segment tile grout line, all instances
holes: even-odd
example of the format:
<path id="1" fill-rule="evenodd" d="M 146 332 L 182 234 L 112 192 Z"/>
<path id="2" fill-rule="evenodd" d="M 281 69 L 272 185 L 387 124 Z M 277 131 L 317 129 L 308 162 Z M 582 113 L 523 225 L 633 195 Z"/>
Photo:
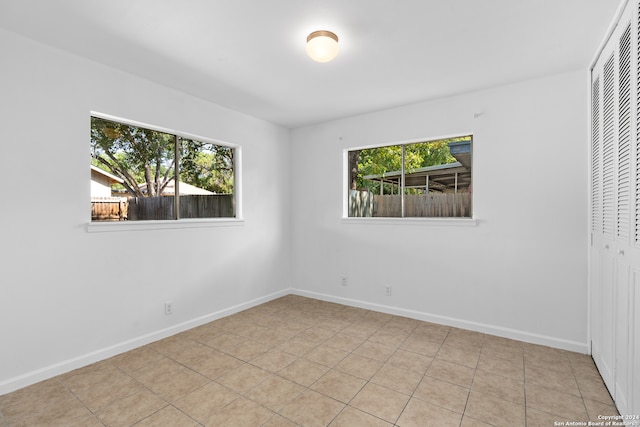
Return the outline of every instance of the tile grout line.
<path id="1" fill-rule="evenodd" d="M 170 406 L 175 410 L 187 417 L 198 425 L 203 426 L 204 422 L 197 422 L 189 413 L 175 405 L 177 401 L 213 383 L 231 391 L 236 394 L 235 399 L 214 411 L 218 413 L 241 397 L 247 399 L 265 409 L 269 411 L 269 418 L 263 422 L 267 422 L 277 416 L 282 417 L 297 425 L 300 423 L 284 416 L 281 412 L 303 393 L 315 392 L 343 405 L 328 423 L 333 422 L 346 412 L 348 407 L 388 423 L 388 421 L 374 414 L 351 405 L 356 397 L 370 384 L 408 396 L 408 398 L 392 424 L 396 425 L 407 409 L 412 399 L 423 400 L 416 397 L 416 393 L 421 384 L 425 379 L 430 378 L 467 389 L 468 393 L 464 404 L 459 425 L 462 425 L 471 401 L 471 394 L 476 385 L 476 380 L 480 380 L 479 373 L 480 359 L 484 356 L 500 360 L 509 360 L 506 345 L 502 348 L 493 347 L 492 343 L 498 344 L 498 341 L 494 342 L 487 339 L 488 335 L 482 333 L 482 339 L 480 347 L 477 353 L 476 361 L 468 388 L 453 381 L 457 378 L 461 381 L 469 376 L 469 370 L 458 378 L 457 372 L 451 371 L 452 376 L 447 381 L 428 375 L 434 361 L 438 360 L 442 361 L 455 360 L 452 364 L 466 368 L 472 361 L 467 359 L 465 354 L 451 353 L 452 349 L 457 352 L 464 350 L 463 340 L 472 338 L 475 345 L 475 337 L 457 333 L 458 328 L 454 328 L 438 325 L 446 328 L 443 339 L 434 339 L 440 336 L 440 332 L 434 329 L 430 330 L 428 334 L 422 335 L 427 329 L 420 330 L 420 334 L 414 335 L 418 330 L 418 325 L 423 322 L 416 321 L 412 328 L 407 322 L 400 322 L 402 316 L 382 315 L 368 315 L 373 312 L 366 310 L 359 312 L 350 312 L 346 308 L 339 311 L 332 306 L 326 306 L 321 304 L 297 304 L 297 300 L 290 300 L 285 304 L 278 305 L 279 309 L 273 311 L 270 306 L 268 310 L 256 310 L 245 317 L 230 318 L 223 326 L 214 325 L 215 321 L 209 324 L 219 333 L 235 335 L 243 341 L 222 350 L 201 340 L 207 332 L 204 328 L 199 336 L 200 332 L 189 335 L 184 335 L 178 340 L 169 343 L 163 347 L 155 347 L 149 344 L 149 350 L 193 373 L 207 380 L 205 384 L 199 385 L 195 389 L 180 393 L 180 396 L 172 401 L 167 400 L 152 390 L 144 383 L 136 378 L 135 374 L 139 369 L 125 370 L 126 366 L 135 366 L 133 365 L 123 365 L 117 361 L 107 359 L 106 365 L 113 367 L 140 386 L 137 390 L 104 405 L 94 412 L 89 407 L 90 401 L 86 403 L 80 399 L 60 377 L 56 378 L 57 384 L 62 385 L 67 392 L 81 403 L 81 404 L 99 423 L 104 424 L 98 417 L 97 413 L 118 402 L 144 390 L 152 394 L 163 402 L 163 406 L 135 423 L 139 423 L 155 415 Z M 405 363 L 407 365 L 396 365 L 390 361 L 395 355 L 399 355 L 400 349 L 404 352 L 429 358 L 429 363 L 421 374 L 416 384 L 409 393 L 397 391 L 382 384 L 393 384 L 388 382 L 388 374 L 393 371 L 385 372 L 377 383 L 372 380 L 386 367 L 395 368 L 409 372 L 414 372 L 406 367 L 410 361 L 415 362 L 419 359 L 413 359 L 407 355 L 405 359 L 399 359 L 395 362 Z M 248 395 L 251 391 L 263 384 L 272 376 L 280 378 L 303 387 L 301 393 L 287 402 L 278 410 L 272 410 L 265 406 L 257 400 L 250 399 Z M 213 377 L 200 372 L 215 372 L 208 370 L 203 371 L 199 363 L 194 364 L 188 361 L 191 357 L 189 354 L 191 343 L 196 345 L 234 359 L 241 364 L 225 370 L 220 374 Z M 362 381 L 362 385 L 344 402 L 324 392 L 313 389 L 321 380 L 331 373 L 355 377 Z M 238 392 L 218 382 L 221 377 L 234 370 L 246 365 L 260 369 L 268 373 L 266 377 L 242 392 Z M 280 372 L 291 364 L 301 360 L 308 361 L 322 366 L 327 369 L 324 373 L 307 385 L 300 384 L 283 376 Z M 300 336 L 305 332 L 315 328 L 319 328 L 332 334 L 327 338 L 313 342 L 314 346 L 310 348 L 299 347 L 304 351 L 295 354 L 279 349 L 280 346 Z M 340 370 L 336 367 L 350 356 L 357 356 L 376 362 L 376 367 L 366 379 Z M 293 361 L 280 369 L 270 368 L 262 368 L 256 364 L 259 357 L 275 350 L 294 357 Z M 527 382 L 527 347 L 520 342 L 521 355 L 520 360 L 522 364 L 525 426 L 529 424 L 528 416 L 529 410 L 527 403 L 527 385 L 532 385 Z M 576 358 L 574 362 L 567 353 L 560 353 L 571 366 L 572 377 L 577 385 L 585 412 L 589 416 L 584 393 L 578 383 L 578 374 L 577 367 L 580 366 L 582 373 L 582 360 Z M 229 351 L 244 344 L 246 341 L 262 345 L 267 349 L 252 356 L 249 350 L 246 357 L 235 356 Z M 256 334 L 261 332 L 255 326 L 262 326 L 257 321 L 268 316 L 269 330 L 274 332 L 268 335 L 278 341 L 267 344 L 255 340 Z M 416 337 L 419 341 L 424 343 L 424 337 L 434 337 L 433 344 L 437 344 L 437 350 L 430 356 L 420 352 L 433 347 L 414 345 L 411 350 L 402 346 L 412 347 L 407 344 L 412 336 Z M 309 358 L 311 353 L 321 348 L 328 350 L 344 352 L 344 356 L 334 363 L 329 354 L 317 354 L 314 359 L 323 361 L 321 363 Z M 381 354 L 374 352 L 385 347 L 376 348 L 375 345 L 393 347 L 393 349 L 387 356 L 380 359 L 374 358 Z M 342 343 L 343 347 L 335 347 L 327 342 L 338 335 L 349 337 L 352 341 L 335 341 L 335 345 Z M 284 333 L 286 325 L 301 325 L 305 325 L 304 329 L 290 328 L 297 331 L 291 335 Z M 498 374 L 490 374 L 510 379 L 510 369 Z M 4 414 L 0 412 L 0 425 L 4 419 L 4 424 L 9 425 Z M 491 373 L 494 369 L 492 360 L 487 371 L 483 370 L 483 373 Z M 427 400 L 428 404 L 452 411 L 446 407 L 432 403 Z M 540 361 L 536 359 L 534 365 L 529 366 L 529 371 L 533 366 L 538 372 L 537 365 Z M 388 334 L 392 345 L 384 341 L 385 335 L 382 334 Z M 392 337 L 401 334 L 403 338 L 400 342 Z M 353 349 L 348 342 L 354 343 L 357 339 L 359 343 Z M 245 335 L 241 329 L 244 323 L 248 327 Z M 367 350 L 361 354 L 355 352 L 359 349 Z M 190 344 L 186 347 L 181 347 L 183 341 Z M 265 358 L 265 366 L 269 366 L 270 361 Z M 487 393 L 494 397 L 499 397 L 499 394 Z M 276 326 L 281 321 L 282 331 Z M 512 403 L 517 403 L 510 400 L 504 399 L 500 397 L 500 399 Z M 37 413 L 46 411 L 43 406 Z M 136 356 L 146 356 L 146 351 Z M 530 347 L 529 352 L 537 350 L 536 348 Z M 446 343 L 449 337 L 453 338 L 450 343 Z M 110 379 L 107 381 L 116 384 L 115 380 Z M 503 385 L 510 389 L 510 383 Z M 400 387 L 404 390 L 411 390 L 410 388 Z M 491 353 L 499 356 L 486 356 Z M 81 382 L 71 383 L 80 386 Z M 273 366 L 280 366 L 276 362 Z M 350 349 L 345 350 L 348 344 Z M 382 355 L 387 354 L 385 349 Z M 74 376 L 69 376 L 67 381 Z M 477 384 L 482 386 L 481 381 Z M 132 359 L 126 362 L 131 363 Z M 344 316 L 339 315 L 344 312 Z M 192 385 L 198 383 L 194 381 Z M 177 393 L 169 393 L 173 395 Z M 543 411 L 550 415 L 554 415 Z"/>
<path id="2" fill-rule="evenodd" d="M 526 351 L 523 345 L 522 351 L 522 355 L 523 377 L 523 386 L 524 400 L 525 422 L 525 426 L 528 427 L 528 416 L 527 393 L 527 367 L 525 359 L 525 355 Z"/>
<path id="3" fill-rule="evenodd" d="M 471 394 L 473 389 L 473 385 L 477 374 L 477 364 L 479 364 L 479 361 L 480 355 L 482 351 L 482 347 L 484 347 L 484 336 L 483 338 L 483 342 L 478 359 L 476 366 L 474 369 L 474 373 L 469 387 L 469 391 L 465 402 L 465 406 L 462 413 L 462 417 L 461 417 L 459 426 L 461 426 L 464 421 L 465 415 L 467 411 L 467 407 L 471 398 Z"/>

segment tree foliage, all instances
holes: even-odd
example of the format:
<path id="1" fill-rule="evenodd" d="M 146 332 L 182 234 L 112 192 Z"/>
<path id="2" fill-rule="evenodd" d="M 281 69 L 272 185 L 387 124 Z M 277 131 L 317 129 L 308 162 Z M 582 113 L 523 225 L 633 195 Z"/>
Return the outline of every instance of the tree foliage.
<path id="1" fill-rule="evenodd" d="M 233 193 L 234 185 L 234 150 L 231 148 L 189 139 L 181 139 L 180 176 L 180 180 L 195 186 L 220 194 L 229 194 Z"/>
<path id="2" fill-rule="evenodd" d="M 139 127 L 132 126 L 103 119 L 91 117 L 91 151 L 92 161 L 98 166 L 123 179 L 125 189 L 133 196 L 155 196 L 160 194 L 174 174 L 174 160 L 175 146 L 172 135 Z M 146 183 L 146 191 L 139 186 Z"/>
<path id="3" fill-rule="evenodd" d="M 351 177 L 350 184 L 350 189 L 367 189 L 376 193 L 381 189 L 379 181 L 365 180 L 363 176 L 374 175 L 379 175 L 391 172 L 400 172 L 402 168 L 402 145 L 394 145 L 367 149 L 349 151 L 349 168 Z M 460 137 L 405 145 L 404 144 L 405 158 L 405 173 L 410 173 L 420 168 L 456 162 L 457 160 L 451 155 L 448 144 L 452 142 L 470 140 L 470 137 Z M 385 192 L 390 191 L 390 187 L 387 191 L 388 184 L 385 184 Z"/>
<path id="4" fill-rule="evenodd" d="M 234 149 L 189 139 L 179 138 L 177 142 L 175 135 L 92 117 L 91 122 L 91 163 L 119 177 L 124 181 L 123 186 L 130 195 L 140 197 L 146 196 L 151 197 L 160 195 L 169 182 L 175 178 L 175 157 L 176 143 L 180 151 L 180 164 L 178 168 L 180 181 L 217 193 L 229 194 L 233 193 L 234 181 Z"/>

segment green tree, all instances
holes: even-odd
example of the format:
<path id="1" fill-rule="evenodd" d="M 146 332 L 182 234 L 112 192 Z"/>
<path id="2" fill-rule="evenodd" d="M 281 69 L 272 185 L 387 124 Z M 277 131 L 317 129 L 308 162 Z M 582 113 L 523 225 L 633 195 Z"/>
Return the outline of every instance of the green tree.
<path id="1" fill-rule="evenodd" d="M 233 148 L 203 142 L 189 139 L 181 139 L 180 176 L 180 180 L 187 183 L 220 194 L 232 194 L 234 190 L 234 152 Z"/>
<path id="2" fill-rule="evenodd" d="M 141 197 L 145 196 L 152 197 L 162 194 L 162 191 L 175 176 L 175 159 L 176 137 L 170 134 L 93 117 L 91 117 L 91 163 L 123 179 L 125 189 L 133 196 Z M 185 138 L 177 138 L 180 149 L 180 164 L 178 168 L 181 181 L 219 194 L 232 194 L 234 190 L 234 148 L 227 147 Z"/>
<path id="3" fill-rule="evenodd" d="M 93 164 L 106 170 L 124 180 L 123 186 L 133 196 L 158 196 L 174 175 L 175 144 L 173 135 L 143 128 L 110 121 L 101 118 L 91 117 L 91 155 Z M 145 192 L 139 184 L 146 184 Z"/>
<path id="4" fill-rule="evenodd" d="M 402 145 L 397 145 L 350 151 L 349 153 L 350 189 L 367 189 L 375 193 L 380 191 L 380 182 L 367 180 L 362 177 L 369 175 L 379 175 L 391 172 L 401 172 L 402 158 Z M 467 136 L 405 145 L 405 172 L 409 173 L 419 168 L 456 162 L 456 158 L 451 155 L 448 144 L 452 142 L 470 140 L 471 137 Z M 385 184 L 385 192 L 391 192 L 390 184 Z"/>

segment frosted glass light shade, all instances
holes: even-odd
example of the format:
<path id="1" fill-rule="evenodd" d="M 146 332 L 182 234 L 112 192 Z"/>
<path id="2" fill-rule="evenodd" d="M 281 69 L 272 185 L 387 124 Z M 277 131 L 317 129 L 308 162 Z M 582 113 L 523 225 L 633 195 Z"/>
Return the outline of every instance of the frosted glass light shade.
<path id="1" fill-rule="evenodd" d="M 307 37 L 306 51 L 308 56 L 315 61 L 320 62 L 326 62 L 330 61 L 336 57 L 339 49 L 338 42 L 338 38 L 333 32 L 321 30 L 313 32 Z"/>

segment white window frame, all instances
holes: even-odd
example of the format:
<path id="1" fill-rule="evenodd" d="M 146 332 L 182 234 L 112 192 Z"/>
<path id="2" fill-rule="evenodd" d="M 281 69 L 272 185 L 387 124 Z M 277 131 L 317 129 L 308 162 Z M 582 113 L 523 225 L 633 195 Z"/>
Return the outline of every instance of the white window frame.
<path id="1" fill-rule="evenodd" d="M 348 210 L 349 189 L 350 177 L 348 153 L 351 151 L 385 147 L 392 146 L 398 146 L 428 142 L 459 137 L 465 135 L 473 135 L 473 132 L 462 132 L 456 134 L 433 137 L 406 140 L 395 142 L 366 145 L 346 148 L 343 151 L 343 169 L 342 192 L 342 224 L 348 224 L 407 225 L 452 226 L 457 226 L 472 227 L 477 226 L 478 221 L 475 212 L 475 191 L 471 194 L 473 210 L 471 218 L 465 217 L 348 217 Z M 472 184 L 474 171 L 472 167 Z"/>
<path id="2" fill-rule="evenodd" d="M 232 148 L 234 149 L 234 186 L 235 208 L 235 217 L 213 218 L 196 218 L 141 221 L 111 221 L 97 222 L 91 221 L 90 212 L 88 212 L 87 232 L 139 231 L 146 230 L 181 229 L 209 227 L 219 227 L 240 226 L 244 224 L 242 200 L 242 149 L 240 145 L 163 127 L 98 112 L 92 110 L 89 116 L 121 123 L 132 126 L 140 127 L 160 132 L 172 134 L 180 137 Z"/>

